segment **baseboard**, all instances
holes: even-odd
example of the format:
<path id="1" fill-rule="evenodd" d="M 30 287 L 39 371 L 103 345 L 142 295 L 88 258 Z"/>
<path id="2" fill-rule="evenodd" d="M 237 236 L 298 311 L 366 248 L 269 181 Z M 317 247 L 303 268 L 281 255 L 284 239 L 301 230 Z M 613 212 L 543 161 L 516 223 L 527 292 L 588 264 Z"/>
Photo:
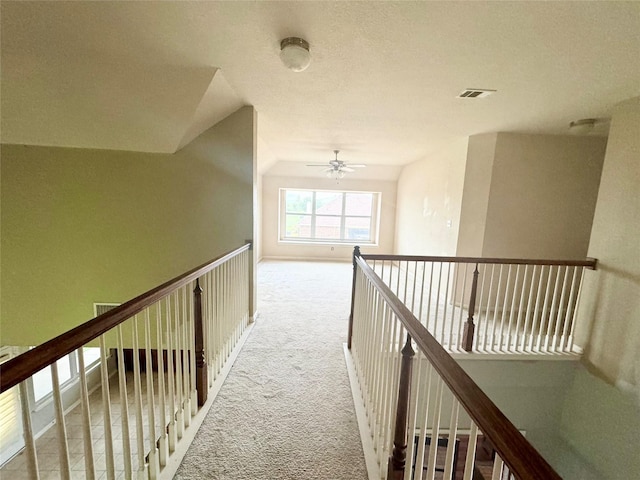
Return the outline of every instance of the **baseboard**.
<path id="1" fill-rule="evenodd" d="M 348 263 L 352 263 L 352 258 L 334 258 L 312 257 L 285 256 L 284 256 L 265 256 L 261 258 L 261 262 L 268 261 L 287 261 L 320 262 L 329 262 Z"/>

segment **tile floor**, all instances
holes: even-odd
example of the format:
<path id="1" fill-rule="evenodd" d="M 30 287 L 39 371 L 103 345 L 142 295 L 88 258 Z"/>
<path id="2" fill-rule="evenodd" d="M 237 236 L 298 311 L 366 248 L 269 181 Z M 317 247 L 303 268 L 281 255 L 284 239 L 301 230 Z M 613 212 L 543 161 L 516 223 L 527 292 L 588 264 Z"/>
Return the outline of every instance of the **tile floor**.
<path id="1" fill-rule="evenodd" d="M 72 480 L 85 479 L 84 431 L 81 406 L 79 404 L 65 415 L 71 475 Z M 91 431 L 95 469 L 95 479 L 100 480 L 106 477 L 106 465 L 102 395 L 100 386 L 90 396 Z M 57 479 L 61 478 L 57 431 L 57 427 L 53 425 L 36 439 L 36 448 L 39 471 L 41 480 Z M 125 479 L 124 452 L 121 417 L 122 413 L 120 393 L 118 386 L 118 375 L 113 375 L 110 380 L 111 417 L 116 479 Z M 133 373 L 127 372 L 127 397 L 131 459 L 133 473 L 137 470 L 138 464 L 135 405 Z M 0 478 L 9 480 L 26 480 L 30 478 L 27 470 L 26 455 L 23 450 L 0 469 Z M 143 443 L 145 452 L 149 450 L 149 427 L 147 406 L 146 381 L 143 373 L 140 381 L 142 385 L 143 423 L 144 438 Z M 157 372 L 154 372 L 154 392 L 156 392 L 155 411 L 157 437 L 160 433 L 160 412 L 157 399 Z"/>

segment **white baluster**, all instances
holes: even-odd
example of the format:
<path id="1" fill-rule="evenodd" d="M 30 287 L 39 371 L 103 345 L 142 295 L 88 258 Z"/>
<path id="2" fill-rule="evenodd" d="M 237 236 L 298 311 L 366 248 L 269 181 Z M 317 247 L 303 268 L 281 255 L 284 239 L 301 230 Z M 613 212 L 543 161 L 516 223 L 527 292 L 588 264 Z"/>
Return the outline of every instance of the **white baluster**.
<path id="1" fill-rule="evenodd" d="M 162 306 L 160 302 L 156 306 L 156 335 L 157 357 L 158 385 L 159 415 L 160 435 L 158 445 L 158 449 L 159 463 L 161 467 L 166 466 L 168 458 L 167 418 L 166 415 L 166 399 L 165 376 L 164 351 L 170 354 L 169 349 L 164 350 L 162 339 Z"/>
<path id="2" fill-rule="evenodd" d="M 420 382 L 423 360 L 422 350 L 418 348 L 413 361 L 412 375 L 410 391 L 410 399 L 408 409 L 408 420 L 407 435 L 408 439 L 407 443 L 406 458 L 407 460 L 404 472 L 404 480 L 411 480 L 413 469 L 413 460 L 415 456 L 416 443 L 415 440 L 415 435 L 418 419 L 420 392 L 424 386 Z"/>
<path id="3" fill-rule="evenodd" d="M 148 474 L 148 466 L 145 461 L 144 440 L 144 429 L 143 412 L 142 391 L 141 378 L 140 355 L 138 332 L 138 318 L 136 314 L 132 320 L 132 339 L 133 361 L 134 385 L 135 419 L 136 418 L 137 464 L 137 479 L 145 478 Z M 146 359 L 147 363 L 151 359 Z"/>
<path id="4" fill-rule="evenodd" d="M 151 342 L 151 328 L 149 307 L 144 312 L 145 355 L 146 359 L 145 366 L 146 388 L 147 398 L 147 413 L 149 432 L 149 447 L 148 458 L 149 478 L 152 480 L 158 478 L 160 471 L 160 463 L 159 454 L 156 442 L 158 438 L 156 434 L 155 403 L 154 381 Z M 161 350 L 156 351 L 157 356 L 161 356 Z"/>
<path id="5" fill-rule="evenodd" d="M 522 278 L 522 283 L 520 287 L 520 296 L 517 311 L 514 340 L 513 343 L 513 350 L 518 352 L 523 344 L 524 340 L 521 341 L 520 336 L 524 339 L 526 333 L 524 329 L 525 328 L 522 321 L 523 313 L 526 319 L 525 308 L 525 297 L 527 289 L 527 282 L 529 265 L 525 265 Z M 522 325 L 522 334 L 520 329 Z"/>
<path id="6" fill-rule="evenodd" d="M 503 461 L 500 456 L 496 453 L 495 456 L 492 474 L 492 480 L 501 480 L 502 476 L 503 465 L 504 465 Z"/>
<path id="7" fill-rule="evenodd" d="M 491 271 L 488 292 L 486 300 L 484 320 L 483 322 L 483 335 L 482 350 L 486 352 L 487 350 L 487 343 L 489 339 L 489 323 L 493 323 L 495 320 L 495 306 L 494 309 L 494 318 L 492 322 L 489 321 L 489 311 L 491 302 L 494 283 L 495 264 L 491 264 Z M 480 299 L 481 303 L 483 299 L 482 294 Z M 478 307 L 478 312 L 482 311 Z"/>
<path id="8" fill-rule="evenodd" d="M 126 369 L 124 357 L 122 325 L 117 326 L 117 339 L 118 365 L 119 387 L 121 411 L 121 420 L 122 434 L 123 452 L 125 472 L 125 479 L 132 479 L 132 469 L 129 420 L 126 374 Z"/>
<path id="9" fill-rule="evenodd" d="M 522 339 L 521 346 L 521 350 L 525 352 L 529 338 L 528 337 L 533 335 L 535 321 L 532 317 L 532 305 L 534 301 L 534 293 L 536 285 L 535 282 L 536 275 L 537 265 L 534 265 L 532 269 L 529 292 L 528 296 L 527 305 L 524 316 L 524 326 Z M 531 333 L 529 333 L 529 328 L 531 328 Z"/>
<path id="10" fill-rule="evenodd" d="M 430 410 L 430 402 L 432 383 L 433 369 L 431 363 L 427 363 L 422 381 L 422 386 L 421 391 L 424 392 L 420 400 L 419 407 L 421 415 L 421 423 L 419 426 L 419 433 L 417 455 L 415 467 L 415 471 L 417 472 L 418 478 L 422 478 L 422 473 L 424 469 L 424 461 L 428 423 L 428 419 Z"/>
<path id="11" fill-rule="evenodd" d="M 555 342 L 555 337 L 556 325 L 559 323 L 557 314 L 559 297 L 560 293 L 559 290 L 561 274 L 561 266 L 557 266 L 555 269 L 555 282 L 553 290 L 551 307 L 548 316 L 548 323 L 544 346 L 544 351 L 548 352 L 554 349 L 553 346 Z"/>
<path id="12" fill-rule="evenodd" d="M 100 335 L 100 362 L 101 384 L 101 390 L 104 430 L 105 458 L 106 472 L 107 480 L 115 480 L 115 473 L 112 426 L 111 411 L 111 401 L 109 384 L 108 358 L 105 335 Z"/>
<path id="13" fill-rule="evenodd" d="M 429 452 L 429 458 L 427 472 L 427 480 L 435 480 L 435 471 L 440 427 L 440 423 L 442 404 L 443 382 L 439 375 L 436 377 L 436 391 L 434 401 L 434 405 L 432 421 L 432 425 L 431 442 Z"/>
<path id="14" fill-rule="evenodd" d="M 53 394 L 57 431 L 58 449 L 60 468 L 60 475 L 62 480 L 70 480 L 70 465 L 67 438 L 66 427 L 64 416 L 64 408 L 61 396 L 57 363 L 57 361 L 50 365 L 52 381 Z"/>
<path id="15" fill-rule="evenodd" d="M 507 306 L 509 297 L 509 291 L 511 287 L 512 265 L 508 265 L 507 276 L 504 292 L 504 296 L 502 310 L 500 320 L 500 326 L 497 340 L 498 344 L 498 350 L 502 352 L 505 338 L 504 330 L 505 324 L 505 317 L 507 310 Z M 509 331 L 507 331 L 507 347 L 508 345 L 508 339 Z"/>
<path id="16" fill-rule="evenodd" d="M 467 275 L 469 268 L 472 265 L 466 264 L 459 264 L 459 267 L 463 266 L 464 270 L 461 290 L 460 307 L 459 311 L 457 341 L 450 346 L 459 349 L 460 344 L 463 337 L 463 332 L 465 320 L 463 316 L 465 309 L 465 293 L 467 290 Z M 471 287 L 469 285 L 469 292 L 471 291 Z"/>
<path id="17" fill-rule="evenodd" d="M 448 262 L 446 263 L 447 269 L 446 283 L 444 301 L 443 316 L 441 340 L 441 344 L 447 348 L 447 344 L 446 337 L 447 313 L 447 309 L 449 304 L 449 296 L 451 276 L 451 263 Z M 444 268 L 444 263 L 442 265 Z"/>
<path id="18" fill-rule="evenodd" d="M 167 343 L 167 378 L 168 388 L 169 410 L 169 420 L 167 428 L 168 438 L 168 444 L 169 452 L 174 452 L 176 448 L 177 438 L 176 415 L 177 412 L 175 386 L 175 373 L 174 358 L 177 357 L 177 350 L 174 337 L 174 333 L 171 298 L 173 294 L 166 298 L 166 321 Z"/>
<path id="19" fill-rule="evenodd" d="M 190 289 L 189 316 L 188 330 L 189 348 L 190 370 L 190 390 L 191 396 L 190 400 L 191 406 L 191 416 L 195 416 L 198 410 L 197 394 L 196 389 L 196 377 L 195 344 L 195 326 L 194 305 L 195 299 L 192 293 L 194 289 Z"/>
<path id="20" fill-rule="evenodd" d="M 512 295 L 511 296 L 512 300 L 509 315 L 507 338 L 506 347 L 509 352 L 512 348 L 512 340 L 515 340 L 517 343 L 517 325 L 515 326 L 516 330 L 514 332 L 514 321 L 517 317 L 516 310 L 515 311 L 518 294 L 518 286 L 520 270 L 520 265 L 517 265 L 516 268 L 515 277 L 513 285 Z M 524 292 L 524 283 L 522 289 Z"/>
<path id="21" fill-rule="evenodd" d="M 548 308 L 550 299 L 550 292 L 552 280 L 553 267 L 548 265 L 549 271 L 547 278 L 543 305 L 541 314 L 539 331 L 536 342 L 536 350 L 540 351 L 542 347 L 543 342 L 542 341 L 543 336 L 548 335 L 548 326 L 551 321 Z"/>
<path id="22" fill-rule="evenodd" d="M 183 399 L 184 425 L 186 429 L 190 426 L 191 416 L 191 400 L 189 384 L 189 357 L 188 359 L 190 340 L 188 337 L 189 309 L 188 307 L 189 299 L 187 287 L 182 287 L 182 322 L 181 326 L 182 330 L 181 334 L 182 346 L 182 363 L 183 373 L 182 375 L 183 383 L 182 387 L 183 391 Z"/>
<path id="23" fill-rule="evenodd" d="M 25 446 L 27 469 L 27 473 L 29 474 L 29 478 L 36 480 L 40 478 L 39 473 L 36 449 L 35 441 L 33 433 L 31 418 L 31 408 L 29 400 L 29 396 L 27 390 L 26 381 L 24 381 L 19 384 L 19 390 L 21 405 L 21 411 L 23 430 L 23 435 Z"/>
<path id="24" fill-rule="evenodd" d="M 572 313 L 569 317 L 569 333 L 567 339 L 567 351 L 572 351 L 573 347 L 573 338 L 575 327 L 575 320 L 577 312 L 578 307 L 580 303 L 579 301 L 582 290 L 583 281 L 585 272 L 584 267 L 576 267 L 577 279 L 577 291 L 575 295 L 575 300 L 573 304 L 569 310 Z"/>
<path id="25" fill-rule="evenodd" d="M 573 343 L 570 339 L 570 336 L 573 332 L 573 320 L 575 312 L 574 309 L 574 299 L 576 299 L 576 305 L 577 303 L 577 292 L 580 288 L 578 278 L 580 278 L 578 275 L 579 267 L 573 267 L 573 276 L 571 279 L 571 291 L 569 294 L 569 301 L 567 304 L 567 312 L 564 321 L 564 327 L 562 330 L 562 352 L 570 352 L 573 347 Z"/>
<path id="26" fill-rule="evenodd" d="M 483 302 L 485 299 L 484 293 L 485 289 L 485 284 L 487 268 L 488 264 L 484 264 L 481 268 L 482 272 L 482 277 L 479 296 L 476 294 L 476 301 L 475 310 L 477 313 L 475 319 L 476 328 L 474 337 L 475 347 L 477 350 L 481 350 L 481 340 L 482 335 L 480 335 L 481 328 L 484 326 L 486 328 L 487 321 L 486 318 L 486 309 L 485 312 L 485 317 L 482 316 L 482 310 Z"/>
<path id="27" fill-rule="evenodd" d="M 178 440 L 182 439 L 184 432 L 185 423 L 182 374 L 183 369 L 182 362 L 181 318 L 180 297 L 179 293 L 177 291 L 174 305 L 175 311 L 175 338 L 175 378 L 176 408 L 176 431 Z"/>
<path id="28" fill-rule="evenodd" d="M 560 346 L 563 329 L 564 325 L 563 324 L 564 317 L 563 313 L 567 299 L 567 293 L 569 273 L 569 267 L 564 265 L 563 272 L 563 280 L 562 284 L 561 295 L 557 309 L 556 324 L 552 346 L 552 351 L 558 351 L 558 347 Z"/>
<path id="29" fill-rule="evenodd" d="M 84 446 L 85 476 L 87 480 L 95 480 L 95 470 L 93 450 L 93 441 L 91 429 L 91 421 L 85 365 L 83 348 L 81 347 L 77 352 L 80 382 L 80 391 Z"/>
<path id="30" fill-rule="evenodd" d="M 457 399 L 452 396 L 452 406 L 451 417 L 449 427 L 448 441 L 445 461 L 445 465 L 443 478 L 448 479 L 454 478 L 453 466 L 454 464 L 454 456 L 457 452 L 456 448 L 457 438 L 457 433 L 459 413 L 459 403 Z"/>
<path id="31" fill-rule="evenodd" d="M 465 463 L 465 467 L 464 471 L 463 480 L 472 480 L 474 471 L 475 456 L 477 440 L 477 425 L 472 420 L 469 436 L 467 453 Z"/>

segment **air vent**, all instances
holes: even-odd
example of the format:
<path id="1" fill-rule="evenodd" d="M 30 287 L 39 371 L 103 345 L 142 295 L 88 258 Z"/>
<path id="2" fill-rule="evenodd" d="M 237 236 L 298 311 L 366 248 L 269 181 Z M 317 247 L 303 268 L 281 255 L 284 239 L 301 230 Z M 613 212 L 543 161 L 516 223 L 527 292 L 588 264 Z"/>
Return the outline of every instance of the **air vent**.
<path id="1" fill-rule="evenodd" d="M 488 96 L 497 91 L 496 90 L 482 89 L 464 89 L 456 98 L 483 98 Z"/>
<path id="2" fill-rule="evenodd" d="M 94 303 L 94 316 L 96 317 L 105 313 L 120 305 L 119 303 Z"/>

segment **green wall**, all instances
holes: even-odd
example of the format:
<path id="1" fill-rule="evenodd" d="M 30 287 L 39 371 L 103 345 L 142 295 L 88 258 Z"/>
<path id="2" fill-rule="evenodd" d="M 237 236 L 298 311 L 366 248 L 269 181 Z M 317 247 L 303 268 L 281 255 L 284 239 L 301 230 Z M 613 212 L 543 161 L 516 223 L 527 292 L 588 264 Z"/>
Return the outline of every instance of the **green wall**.
<path id="1" fill-rule="evenodd" d="M 123 302 L 252 238 L 253 226 L 253 170 L 256 114 L 252 107 L 244 107 L 204 133 L 180 151 L 172 155 L 13 145 L 2 145 L 1 184 L 1 280 L 0 343 L 8 345 L 33 345 L 41 343 L 93 317 L 93 302 Z"/>

